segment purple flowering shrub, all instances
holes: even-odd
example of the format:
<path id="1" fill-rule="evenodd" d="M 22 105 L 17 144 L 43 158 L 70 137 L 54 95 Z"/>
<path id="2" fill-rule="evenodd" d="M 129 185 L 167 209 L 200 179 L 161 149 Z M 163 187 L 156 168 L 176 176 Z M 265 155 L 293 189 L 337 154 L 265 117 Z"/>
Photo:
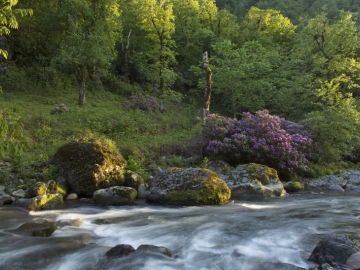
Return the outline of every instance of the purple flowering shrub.
<path id="1" fill-rule="evenodd" d="M 243 113 L 241 120 L 233 119 L 216 115 L 209 115 L 204 123 L 203 135 L 206 145 L 206 152 L 211 156 L 215 156 L 228 162 L 233 165 L 252 162 L 268 165 L 282 172 L 290 172 L 299 169 L 306 169 L 307 157 L 311 150 L 312 140 L 310 134 L 304 129 L 302 125 L 286 120 L 275 115 L 270 115 L 268 111 L 264 110 L 255 114 L 247 113 Z"/>
<path id="2" fill-rule="evenodd" d="M 134 93 L 125 101 L 124 105 L 128 110 L 132 109 L 133 110 L 137 109 L 145 111 L 156 111 L 159 109 L 159 105 L 155 97 L 148 95 L 139 95 L 138 93 Z"/>

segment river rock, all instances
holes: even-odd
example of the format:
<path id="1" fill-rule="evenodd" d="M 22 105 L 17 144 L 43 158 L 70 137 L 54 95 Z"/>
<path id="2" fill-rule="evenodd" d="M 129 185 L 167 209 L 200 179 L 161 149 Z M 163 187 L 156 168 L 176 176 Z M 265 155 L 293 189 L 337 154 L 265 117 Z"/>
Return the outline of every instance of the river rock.
<path id="1" fill-rule="evenodd" d="M 136 252 L 142 251 L 144 252 L 148 252 L 152 253 L 161 254 L 168 256 L 168 257 L 172 257 L 172 253 L 168 248 L 160 246 L 148 245 L 140 245 L 136 250 Z"/>
<path id="2" fill-rule="evenodd" d="M 36 182 L 36 183 L 27 188 L 26 192 L 25 193 L 25 198 L 32 198 L 38 196 L 45 195 L 47 191 L 47 188 L 45 183 L 43 182 Z"/>
<path id="3" fill-rule="evenodd" d="M 314 262 L 320 265 L 327 264 L 336 269 L 345 269 L 346 265 L 345 265 L 347 261 L 350 256 L 358 251 L 358 249 L 354 243 L 345 235 L 333 234 L 329 234 L 324 236 L 323 240 L 319 242 L 310 255 L 309 260 Z"/>
<path id="4" fill-rule="evenodd" d="M 124 170 L 126 163 L 125 159 L 120 154 L 116 153 L 106 146 L 96 141 L 90 142 L 72 142 L 64 145 L 55 153 L 53 160 L 54 163 L 59 169 L 60 174 L 67 180 L 71 190 L 80 196 L 91 197 L 96 190 L 113 186 L 121 186 L 125 184 Z"/>
<path id="5" fill-rule="evenodd" d="M 14 206 L 18 206 L 26 209 L 30 211 L 35 211 L 49 209 L 63 202 L 63 196 L 60 194 L 45 194 L 47 195 L 43 195 L 28 199 L 27 198 L 23 198 L 19 199 L 14 202 Z"/>
<path id="6" fill-rule="evenodd" d="M 224 180 L 220 179 L 216 173 L 208 169 L 196 168 L 189 168 L 185 169 L 175 168 L 170 168 L 159 173 L 149 182 L 149 188 L 146 197 L 147 202 L 152 203 L 163 204 L 186 205 L 207 205 L 222 204 L 228 202 L 231 195 L 231 192 Z"/>
<path id="7" fill-rule="evenodd" d="M 302 183 L 298 181 L 289 181 L 285 183 L 284 184 L 284 188 L 286 191 L 287 192 L 296 192 L 304 189 L 304 187 Z"/>
<path id="8" fill-rule="evenodd" d="M 19 189 L 14 191 L 10 194 L 17 199 L 18 198 L 24 198 L 25 196 L 25 192 L 23 189 Z"/>
<path id="9" fill-rule="evenodd" d="M 140 184 L 137 191 L 138 191 L 137 198 L 141 199 L 145 199 L 146 198 L 146 194 L 147 190 L 145 184 Z"/>
<path id="10" fill-rule="evenodd" d="M 57 228 L 57 227 L 53 221 L 44 220 L 40 219 L 42 220 L 37 220 L 20 225 L 17 229 L 9 231 L 16 234 L 35 236 L 46 237 L 50 237 L 53 233 Z"/>
<path id="11" fill-rule="evenodd" d="M 141 184 L 144 184 L 144 181 L 142 177 L 138 174 L 134 172 L 127 172 L 125 175 L 125 185 L 129 187 L 135 188 L 137 191 Z"/>
<path id="12" fill-rule="evenodd" d="M 0 202 L 2 202 L 4 204 L 12 204 L 15 200 L 15 198 L 9 195 L 3 195 L 5 196 L 0 196 Z"/>
<path id="13" fill-rule="evenodd" d="M 78 199 L 78 195 L 75 193 L 70 193 L 72 194 L 68 194 L 66 197 L 66 200 L 77 200 Z"/>
<path id="14" fill-rule="evenodd" d="M 133 202 L 137 195 L 137 192 L 135 188 L 122 186 L 115 186 L 105 189 L 101 189 L 94 192 L 93 196 L 93 200 L 94 200 L 96 204 L 105 205 L 103 206 L 116 205 L 126 205 L 132 202 Z"/>
<path id="15" fill-rule="evenodd" d="M 5 188 L 5 186 L 0 185 L 0 195 L 6 195 Z"/>
<path id="16" fill-rule="evenodd" d="M 227 184 L 231 190 L 232 196 L 256 195 L 265 197 L 272 196 L 283 196 L 287 194 L 282 183 L 279 178 L 276 170 L 267 166 L 253 163 L 248 164 L 243 164 L 239 165 L 233 170 L 229 169 L 224 173 L 221 172 L 219 176 L 224 179 Z"/>
<path id="17" fill-rule="evenodd" d="M 345 190 L 339 185 L 330 185 L 328 188 L 328 190 L 337 191 L 343 192 Z"/>
<path id="18" fill-rule="evenodd" d="M 355 270 L 359 270 L 360 268 L 360 252 L 357 252 L 353 254 L 347 259 L 346 264 L 350 269 Z"/>
<path id="19" fill-rule="evenodd" d="M 121 244 L 114 247 L 107 251 L 105 255 L 108 257 L 120 257 L 127 256 L 131 253 L 136 251 L 131 245 Z"/>

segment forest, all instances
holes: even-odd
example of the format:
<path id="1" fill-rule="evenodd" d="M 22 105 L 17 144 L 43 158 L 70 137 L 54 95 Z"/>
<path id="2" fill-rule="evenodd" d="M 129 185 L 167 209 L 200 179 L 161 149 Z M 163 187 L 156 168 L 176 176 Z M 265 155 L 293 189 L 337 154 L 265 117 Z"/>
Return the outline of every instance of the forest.
<path id="1" fill-rule="evenodd" d="M 57 171 L 49 162 L 58 147 L 69 140 L 98 139 L 120 151 L 128 161 L 128 168 L 147 177 L 158 167 L 173 166 L 205 166 L 210 158 L 224 159 L 233 165 L 245 162 L 256 162 L 274 167 L 283 175 L 319 176 L 344 168 L 357 168 L 360 157 L 359 125 L 360 121 L 360 42 L 359 38 L 360 2 L 353 0 L 104 0 L 27 0 L 1 0 L 0 29 L 0 157 L 4 164 L 11 163 L 9 170 L 0 170 L 0 183 L 16 171 L 22 178 L 43 176 L 49 178 Z M 205 51 L 208 57 L 205 67 L 203 56 Z"/>

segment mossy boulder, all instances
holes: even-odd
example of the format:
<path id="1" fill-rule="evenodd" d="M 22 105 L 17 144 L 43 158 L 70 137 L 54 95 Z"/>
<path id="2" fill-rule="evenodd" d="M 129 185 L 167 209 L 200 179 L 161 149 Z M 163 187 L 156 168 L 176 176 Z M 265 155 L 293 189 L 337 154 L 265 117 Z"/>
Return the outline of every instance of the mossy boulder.
<path id="1" fill-rule="evenodd" d="M 120 154 L 98 141 L 89 141 L 85 142 L 71 142 L 64 145 L 54 154 L 53 162 L 59 169 L 60 174 L 67 180 L 71 190 L 80 196 L 91 197 L 96 190 L 106 188 L 113 186 L 121 186 L 125 184 L 125 171 L 126 161 Z"/>
<path id="2" fill-rule="evenodd" d="M 296 192 L 304 189 L 304 185 L 301 182 L 297 181 L 289 181 L 284 184 L 284 187 L 287 192 Z"/>
<path id="3" fill-rule="evenodd" d="M 224 179 L 227 184 L 231 190 L 231 192 L 234 197 L 252 195 L 265 197 L 274 196 L 282 196 L 287 194 L 282 183 L 279 178 L 276 170 L 267 166 L 253 163 L 245 164 L 238 165 L 235 169 L 227 171 L 219 176 Z"/>
<path id="4" fill-rule="evenodd" d="M 43 182 L 36 182 L 36 183 L 27 188 L 27 189 L 25 192 L 25 198 L 32 198 L 38 196 L 45 195 L 47 191 L 47 187 L 45 183 Z"/>
<path id="5" fill-rule="evenodd" d="M 63 197 L 62 195 L 57 193 L 58 194 L 47 194 L 39 196 L 34 197 L 29 199 L 19 199 L 14 202 L 14 205 L 17 206 L 22 207 L 30 211 L 34 211 L 50 209 L 63 202 Z"/>
<path id="6" fill-rule="evenodd" d="M 149 191 L 146 196 L 147 202 L 151 203 L 162 204 L 185 205 L 213 205 L 227 203 L 231 195 L 230 189 L 224 181 L 218 177 L 216 173 L 208 169 L 196 168 L 189 168 L 185 169 L 175 168 L 172 168 L 159 172 L 149 183 Z"/>
<path id="7" fill-rule="evenodd" d="M 37 220 L 30 222 L 25 223 L 21 225 L 16 229 L 14 230 L 9 231 L 16 234 L 24 235 L 42 237 L 48 237 L 52 235 L 53 233 L 57 228 L 55 222 L 47 220 L 39 219 L 41 220 Z"/>
<path id="8" fill-rule="evenodd" d="M 137 193 L 136 189 L 130 187 L 120 186 L 115 186 L 105 189 L 101 189 L 96 191 L 93 195 L 93 199 L 96 204 L 105 205 L 103 206 L 116 205 L 125 205 L 129 204 L 133 202 L 137 195 Z"/>

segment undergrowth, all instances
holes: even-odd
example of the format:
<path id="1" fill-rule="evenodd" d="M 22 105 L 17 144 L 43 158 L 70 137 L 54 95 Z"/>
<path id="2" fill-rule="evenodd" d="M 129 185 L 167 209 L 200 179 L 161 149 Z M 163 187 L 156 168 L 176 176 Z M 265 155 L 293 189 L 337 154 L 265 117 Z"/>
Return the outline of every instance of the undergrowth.
<path id="1" fill-rule="evenodd" d="M 87 97 L 87 104 L 83 106 L 77 106 L 77 93 L 75 89 L 48 93 L 44 95 L 38 95 L 26 92 L 15 92 L 11 93 L 6 91 L 0 96 L 0 107 L 3 115 L 9 115 L 5 120 L 3 116 L 0 120 L 11 122 L 16 119 L 21 131 L 22 139 L 29 142 L 29 147 L 21 151 L 16 160 L 3 149 L 3 158 L 14 161 L 19 171 L 25 169 L 30 172 L 29 164 L 42 163 L 46 164 L 61 145 L 72 140 L 83 139 L 99 139 L 111 141 L 128 161 L 132 170 L 149 176 L 151 171 L 160 164 L 164 156 L 172 156 L 172 146 L 187 141 L 199 136 L 201 125 L 196 118 L 196 110 L 189 105 L 178 103 L 168 103 L 164 112 L 153 112 L 130 109 L 124 105 L 126 97 L 103 90 L 89 91 Z M 55 107 L 62 103 L 70 110 L 68 112 L 50 113 Z M 49 172 L 46 167 L 44 171 Z"/>

